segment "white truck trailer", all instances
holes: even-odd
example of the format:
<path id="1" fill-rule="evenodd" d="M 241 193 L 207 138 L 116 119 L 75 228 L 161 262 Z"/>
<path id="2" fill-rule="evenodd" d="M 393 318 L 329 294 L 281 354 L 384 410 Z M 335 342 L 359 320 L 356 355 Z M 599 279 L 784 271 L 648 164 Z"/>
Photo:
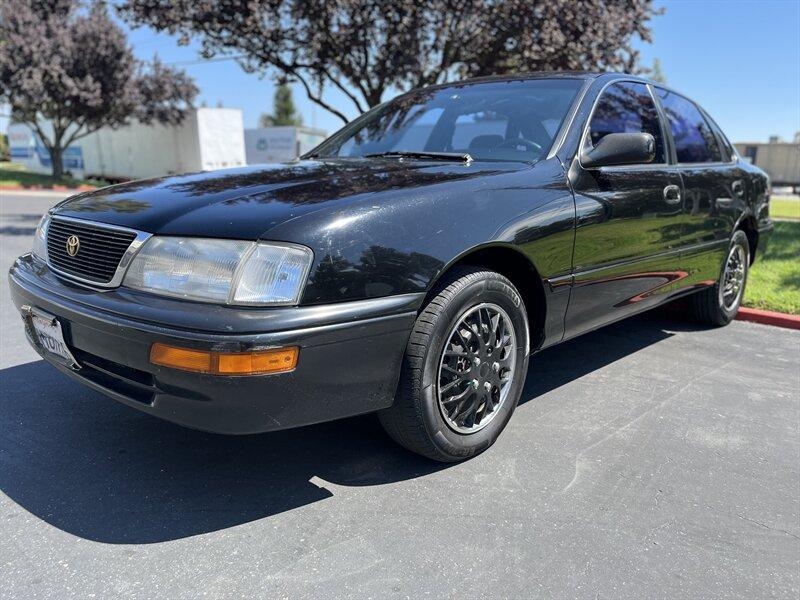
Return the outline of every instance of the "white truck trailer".
<path id="1" fill-rule="evenodd" d="M 247 164 L 278 163 L 291 161 L 314 148 L 325 139 L 327 134 L 324 130 L 305 127 L 283 126 L 271 127 L 245 130 L 245 141 Z"/>
<path id="2" fill-rule="evenodd" d="M 737 150 L 743 158 L 766 171 L 770 177 L 772 187 L 792 187 L 795 192 L 800 191 L 800 143 L 787 143 L 773 139 L 768 143 L 750 142 L 734 144 Z"/>
<path id="3" fill-rule="evenodd" d="M 74 143 L 64 154 L 64 169 L 77 178 L 97 177 L 114 181 L 130 180 L 182 173 L 242 166 L 246 165 L 242 114 L 239 109 L 225 108 L 198 108 L 191 111 L 181 125 L 175 126 L 133 124 L 117 129 L 104 128 Z M 51 173 L 51 164 L 49 154 L 33 131 L 25 124 L 10 124 L 9 129 L 9 147 L 12 161 L 22 163 L 32 172 Z"/>

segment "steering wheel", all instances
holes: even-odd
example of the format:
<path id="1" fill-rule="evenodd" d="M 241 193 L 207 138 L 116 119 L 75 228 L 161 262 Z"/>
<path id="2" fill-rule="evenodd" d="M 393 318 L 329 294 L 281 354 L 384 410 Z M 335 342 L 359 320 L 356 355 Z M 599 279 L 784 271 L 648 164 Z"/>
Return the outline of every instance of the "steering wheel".
<path id="1" fill-rule="evenodd" d="M 525 138 L 512 138 L 514 139 L 505 140 L 496 146 L 495 149 L 505 148 L 518 149 L 519 145 L 525 146 L 526 150 L 528 151 L 532 150 L 540 153 L 542 150 L 542 146 L 536 142 Z"/>

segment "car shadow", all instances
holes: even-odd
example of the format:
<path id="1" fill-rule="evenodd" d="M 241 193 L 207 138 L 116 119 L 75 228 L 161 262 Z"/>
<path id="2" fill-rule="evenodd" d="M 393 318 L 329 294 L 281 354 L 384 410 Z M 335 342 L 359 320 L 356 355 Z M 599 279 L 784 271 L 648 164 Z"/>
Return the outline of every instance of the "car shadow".
<path id="1" fill-rule="evenodd" d="M 416 456 L 395 445 L 383 432 L 374 416 L 369 415 L 287 431 L 247 436 L 222 436 L 185 429 L 122 406 L 65 378 L 42 360 L 0 370 L 0 490 L 21 507 L 54 527 L 86 539 L 112 544 L 151 543 L 173 540 L 239 525 L 332 497 L 324 482 L 345 486 L 371 486 L 422 477 L 448 467 Z M 540 353 L 532 361 L 522 399 L 524 404 L 562 385 L 669 337 L 675 322 L 640 317 L 614 325 Z M 535 410 L 535 402 L 519 410 Z"/>
<path id="2" fill-rule="evenodd" d="M 690 331 L 700 329 L 699 325 L 670 319 L 672 314 L 664 309 L 657 309 L 646 314 L 633 317 L 546 349 L 531 357 L 531 362 L 527 378 L 519 403 L 522 405 L 587 374 L 597 370 L 620 359 L 672 336 L 671 332 L 681 330 Z"/>

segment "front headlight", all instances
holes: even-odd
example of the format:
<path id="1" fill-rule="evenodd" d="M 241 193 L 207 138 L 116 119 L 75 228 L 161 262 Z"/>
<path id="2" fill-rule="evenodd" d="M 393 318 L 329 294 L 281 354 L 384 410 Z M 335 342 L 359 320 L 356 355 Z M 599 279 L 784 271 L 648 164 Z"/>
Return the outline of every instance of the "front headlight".
<path id="1" fill-rule="evenodd" d="M 46 262 L 47 256 L 46 242 L 47 230 L 50 220 L 50 214 L 46 212 L 41 219 L 36 229 L 33 242 L 32 253 L 42 260 Z"/>
<path id="2" fill-rule="evenodd" d="M 279 243 L 155 236 L 148 240 L 133 260 L 123 282 L 124 286 L 163 295 L 213 303 L 255 305 L 289 305 L 298 303 L 313 259 L 312 250 L 302 246 Z"/>

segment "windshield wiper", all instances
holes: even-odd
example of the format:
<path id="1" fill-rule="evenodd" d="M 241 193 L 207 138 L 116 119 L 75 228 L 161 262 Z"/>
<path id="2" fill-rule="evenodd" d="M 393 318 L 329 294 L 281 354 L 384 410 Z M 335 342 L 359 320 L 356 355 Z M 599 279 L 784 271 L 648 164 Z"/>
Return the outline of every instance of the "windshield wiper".
<path id="1" fill-rule="evenodd" d="M 446 152 L 424 151 L 406 151 L 397 150 L 363 155 L 365 158 L 388 157 L 431 159 L 436 160 L 456 161 L 469 163 L 473 161 L 473 157 L 467 153 Z"/>

